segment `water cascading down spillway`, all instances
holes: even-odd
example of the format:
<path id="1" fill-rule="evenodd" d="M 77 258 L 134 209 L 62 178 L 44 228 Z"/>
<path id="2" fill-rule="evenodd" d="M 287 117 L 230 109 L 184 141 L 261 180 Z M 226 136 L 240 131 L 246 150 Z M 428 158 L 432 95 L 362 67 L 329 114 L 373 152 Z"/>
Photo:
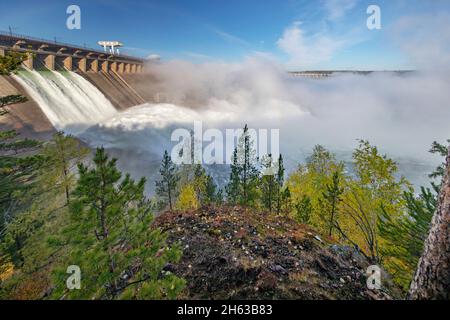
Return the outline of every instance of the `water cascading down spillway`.
<path id="1" fill-rule="evenodd" d="M 118 112 L 108 99 L 93 85 L 81 76 L 73 72 L 67 71 L 39 71 L 26 69 L 18 72 L 15 78 L 24 88 L 33 100 L 37 103 L 49 120 L 57 130 L 61 130 L 72 134 L 76 134 L 83 131 L 88 127 L 114 115 Z"/>

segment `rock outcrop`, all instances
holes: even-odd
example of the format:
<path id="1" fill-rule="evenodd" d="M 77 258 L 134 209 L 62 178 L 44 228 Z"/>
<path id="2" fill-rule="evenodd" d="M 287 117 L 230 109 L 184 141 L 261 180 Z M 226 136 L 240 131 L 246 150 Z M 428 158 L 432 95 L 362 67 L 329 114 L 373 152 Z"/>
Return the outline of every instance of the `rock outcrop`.
<path id="1" fill-rule="evenodd" d="M 446 169 L 439 196 L 439 203 L 436 212 L 433 217 L 431 227 L 425 246 L 424 252 L 419 262 L 416 274 L 412 282 L 409 297 L 411 299 L 450 299 L 450 150 L 449 152 Z"/>
<path id="2" fill-rule="evenodd" d="M 183 249 L 182 261 L 176 265 L 167 265 L 165 269 L 187 279 L 185 298 L 190 299 L 389 299 L 396 296 L 396 291 L 387 277 L 382 281 L 383 285 L 382 290 L 368 290 L 366 272 L 369 262 L 353 248 L 339 244 L 331 239 L 323 239 L 313 230 L 286 217 L 276 216 L 239 207 L 209 207 L 194 211 L 184 212 L 167 212 L 156 218 L 155 225 L 168 232 L 170 244 L 179 242 Z"/>

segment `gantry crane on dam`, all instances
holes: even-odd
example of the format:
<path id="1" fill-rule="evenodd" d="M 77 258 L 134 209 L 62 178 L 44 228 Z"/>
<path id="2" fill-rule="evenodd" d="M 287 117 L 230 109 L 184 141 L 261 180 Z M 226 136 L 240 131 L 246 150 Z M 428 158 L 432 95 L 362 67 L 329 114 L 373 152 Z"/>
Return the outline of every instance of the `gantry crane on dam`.
<path id="1" fill-rule="evenodd" d="M 119 47 L 123 47 L 123 43 L 122 43 L 118 41 L 99 41 L 98 44 L 102 47 L 104 48 L 104 52 L 106 53 L 108 52 L 113 55 L 118 54 L 116 55 L 120 55 Z"/>

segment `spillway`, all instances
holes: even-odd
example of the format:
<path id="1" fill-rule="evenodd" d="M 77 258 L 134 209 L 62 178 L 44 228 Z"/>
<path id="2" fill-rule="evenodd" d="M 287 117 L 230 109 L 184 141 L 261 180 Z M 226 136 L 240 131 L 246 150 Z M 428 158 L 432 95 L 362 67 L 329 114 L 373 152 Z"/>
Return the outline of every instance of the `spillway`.
<path id="1" fill-rule="evenodd" d="M 58 72 L 51 71 L 21 70 L 14 78 L 20 83 L 32 99 L 36 101 L 44 113 L 56 129 L 65 131 L 69 133 L 75 134 L 80 132 L 92 125 L 117 114 L 118 112 L 108 99 L 93 85 L 81 76 L 73 72 L 67 71 Z"/>

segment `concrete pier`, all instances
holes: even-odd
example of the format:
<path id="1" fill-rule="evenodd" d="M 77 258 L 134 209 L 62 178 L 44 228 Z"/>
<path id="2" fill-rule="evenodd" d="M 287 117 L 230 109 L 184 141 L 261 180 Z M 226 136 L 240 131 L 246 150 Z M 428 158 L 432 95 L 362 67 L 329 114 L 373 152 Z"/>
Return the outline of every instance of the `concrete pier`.
<path id="1" fill-rule="evenodd" d="M 110 70 L 114 72 L 117 72 L 118 71 L 117 62 L 111 62 L 110 66 Z"/>
<path id="2" fill-rule="evenodd" d="M 87 59 L 85 58 L 81 58 L 77 59 L 78 61 L 77 66 L 77 70 L 84 72 L 87 72 Z"/>
<path id="3" fill-rule="evenodd" d="M 118 73 L 124 73 L 125 71 L 125 63 L 119 63 L 118 66 Z"/>
<path id="4" fill-rule="evenodd" d="M 64 58 L 63 63 L 64 67 L 68 70 L 70 71 L 73 70 L 73 57 L 71 56 L 67 56 L 69 57 Z"/>
<path id="5" fill-rule="evenodd" d="M 96 74 L 99 70 L 98 65 L 99 67 L 99 61 L 94 59 L 90 61 L 90 66 L 89 71 L 91 72 L 95 72 Z"/>
<path id="6" fill-rule="evenodd" d="M 46 68 L 50 70 L 55 70 L 55 55 L 46 55 L 44 59 L 45 65 Z"/>
<path id="7" fill-rule="evenodd" d="M 34 55 L 30 53 L 26 54 L 28 55 L 28 59 L 24 61 L 24 65 L 28 68 L 33 70 L 35 65 L 34 63 L 35 59 Z"/>
<path id="8" fill-rule="evenodd" d="M 109 61 L 105 61 L 101 62 L 101 70 L 106 73 L 108 73 L 110 69 L 109 68 Z"/>

